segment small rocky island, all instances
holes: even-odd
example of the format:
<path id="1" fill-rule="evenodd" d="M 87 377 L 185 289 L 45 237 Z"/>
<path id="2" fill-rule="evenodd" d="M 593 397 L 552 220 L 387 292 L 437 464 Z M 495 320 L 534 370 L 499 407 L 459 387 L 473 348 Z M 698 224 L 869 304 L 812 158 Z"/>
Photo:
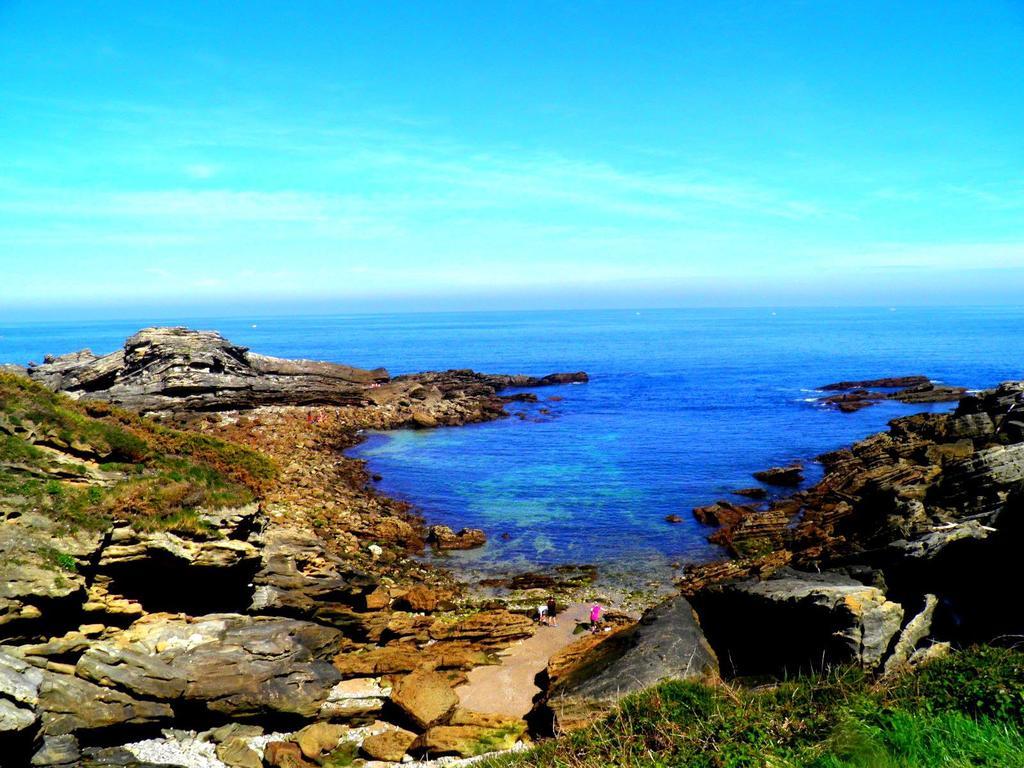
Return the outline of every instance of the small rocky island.
<path id="1" fill-rule="evenodd" d="M 0 373 L 0 748 L 5 766 L 196 766 L 222 768 L 383 765 L 417 759 L 466 759 L 593 723 L 626 695 L 665 681 L 782 675 L 850 663 L 873 675 L 892 674 L 964 644 L 1024 631 L 1024 617 L 994 585 L 1015 583 L 1010 549 L 1019 540 L 1024 472 L 1024 384 L 1008 383 L 988 392 L 963 394 L 954 412 L 897 418 L 888 431 L 819 458 L 825 469 L 822 481 L 803 489 L 800 465 L 771 469 L 757 479 L 790 495 L 772 498 L 764 486 L 742 489 L 743 503 L 725 500 L 694 511 L 730 557 L 686 570 L 676 594 L 636 619 L 612 614 L 604 632 L 572 638 L 544 659 L 531 709 L 513 714 L 465 706 L 463 693 L 474 677 L 500 661 L 498 653 L 532 642 L 536 625 L 519 605 L 481 594 L 414 557 L 425 549 L 481 546 L 483 532 L 429 526 L 406 505 L 377 493 L 362 463 L 342 455 L 363 429 L 434 428 L 503 418 L 507 403 L 535 396 L 507 390 L 587 381 L 585 373 L 557 373 L 538 378 L 457 370 L 400 376 L 320 362 L 283 360 L 256 354 L 211 332 L 151 327 L 129 338 L 121 350 L 101 357 L 85 351 Z M 534 576 L 547 590 L 556 580 Z M 897 391 L 924 386 L 900 381 Z"/>

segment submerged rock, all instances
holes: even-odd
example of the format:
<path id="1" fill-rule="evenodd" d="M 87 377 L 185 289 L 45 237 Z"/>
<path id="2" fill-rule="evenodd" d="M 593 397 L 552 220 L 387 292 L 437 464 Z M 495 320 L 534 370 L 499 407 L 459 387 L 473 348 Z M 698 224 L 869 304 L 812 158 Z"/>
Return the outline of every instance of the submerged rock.
<path id="1" fill-rule="evenodd" d="M 769 485 L 786 486 L 795 486 L 803 482 L 803 467 L 800 463 L 796 463 L 783 467 L 775 467 L 753 473 L 754 478 Z"/>
<path id="2" fill-rule="evenodd" d="M 443 525 L 433 525 L 428 528 L 428 541 L 431 545 L 440 550 L 458 550 L 469 549 L 483 546 L 486 542 L 486 534 L 481 530 L 477 529 L 463 528 L 457 533 L 447 526 Z"/>

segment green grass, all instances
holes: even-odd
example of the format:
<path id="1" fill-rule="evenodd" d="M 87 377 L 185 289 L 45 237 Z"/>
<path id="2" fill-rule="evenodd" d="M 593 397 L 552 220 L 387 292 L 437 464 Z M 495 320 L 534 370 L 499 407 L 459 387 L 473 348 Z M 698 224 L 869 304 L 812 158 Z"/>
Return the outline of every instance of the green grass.
<path id="1" fill-rule="evenodd" d="M 275 467 L 267 457 L 250 449 L 203 435 L 166 428 L 154 422 L 103 403 L 81 403 L 51 391 L 23 376 L 0 372 L 0 502 L 5 507 L 41 510 L 71 529 L 100 529 L 115 521 L 125 521 L 142 530 L 169 530 L 196 535 L 215 535 L 201 520 L 198 510 L 245 505 L 256 498 L 275 476 Z M 42 447 L 54 449 L 73 459 L 55 462 L 53 452 Z M 94 479 L 86 463 L 94 464 L 101 475 Z"/>
<path id="2" fill-rule="evenodd" d="M 998 648 L 975 648 L 929 664 L 919 674 L 882 685 L 853 670 L 838 670 L 826 675 L 802 678 L 763 689 L 704 685 L 696 682 L 669 682 L 628 698 L 606 720 L 572 734 L 542 743 L 530 752 L 498 758 L 484 764 L 489 767 L 542 766 L 565 768 L 596 768 L 600 766 L 727 768 L 955 768 L 962 766 L 1024 767 L 1024 720 L 1021 715 L 1024 687 L 1021 671 L 1024 654 Z"/>

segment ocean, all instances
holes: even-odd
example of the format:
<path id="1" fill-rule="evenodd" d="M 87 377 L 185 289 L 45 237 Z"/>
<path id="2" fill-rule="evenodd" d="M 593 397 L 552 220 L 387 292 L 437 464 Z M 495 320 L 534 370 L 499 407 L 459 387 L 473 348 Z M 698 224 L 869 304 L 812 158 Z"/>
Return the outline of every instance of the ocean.
<path id="1" fill-rule="evenodd" d="M 430 522 L 485 529 L 490 542 L 481 550 L 444 556 L 459 569 L 501 573 L 580 563 L 598 564 L 605 575 L 664 582 L 680 564 L 723 557 L 723 552 L 705 540 L 710 532 L 692 517 L 691 508 L 723 498 L 740 501 L 729 492 L 753 485 L 752 472 L 796 460 L 807 463 L 808 482 L 820 475 L 812 458 L 885 428 L 890 419 L 917 411 L 948 409 L 951 405 L 909 406 L 888 402 L 848 415 L 815 405 L 818 387 L 832 381 L 919 373 L 945 383 L 981 388 L 1024 377 L 1024 310 L 1015 308 L 883 309 L 608 310 L 224 318 L 183 317 L 102 322 L 0 324 L 0 362 L 21 363 L 90 346 L 98 354 L 116 349 L 127 335 L 148 324 L 179 324 L 218 330 L 233 341 L 265 354 L 341 362 L 366 367 L 385 366 L 394 374 L 447 367 L 539 375 L 557 371 L 587 370 L 591 383 L 537 389 L 538 403 L 512 403 L 508 420 L 466 427 L 370 434 L 351 454 L 367 461 L 384 492 L 412 502 Z M 666 523 L 669 513 L 681 516 L 683 523 Z"/>

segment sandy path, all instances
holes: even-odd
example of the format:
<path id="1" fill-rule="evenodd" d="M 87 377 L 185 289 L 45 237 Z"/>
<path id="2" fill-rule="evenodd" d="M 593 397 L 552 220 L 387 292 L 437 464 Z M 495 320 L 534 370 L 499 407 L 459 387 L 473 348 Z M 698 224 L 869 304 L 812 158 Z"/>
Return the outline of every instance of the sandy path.
<path id="1" fill-rule="evenodd" d="M 577 603 L 569 606 L 557 616 L 558 627 L 540 626 L 533 636 L 507 649 L 500 656 L 501 664 L 474 668 L 468 674 L 468 681 L 456 689 L 461 705 L 473 711 L 523 717 L 531 710 L 534 696 L 540 691 L 534 683 L 536 675 L 545 668 L 550 657 L 580 636 L 572 634 L 578 622 L 589 621 L 589 604 Z"/>

